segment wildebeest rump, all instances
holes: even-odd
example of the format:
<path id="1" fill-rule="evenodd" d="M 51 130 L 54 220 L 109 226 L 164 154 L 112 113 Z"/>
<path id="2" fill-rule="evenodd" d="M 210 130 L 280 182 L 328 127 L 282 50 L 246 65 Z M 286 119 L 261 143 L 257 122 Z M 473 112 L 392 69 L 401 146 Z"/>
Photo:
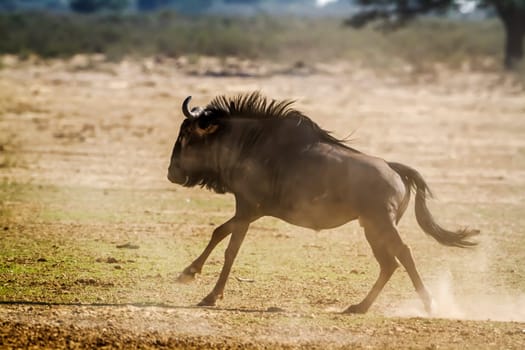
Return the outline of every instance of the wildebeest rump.
<path id="1" fill-rule="evenodd" d="M 397 260 L 404 266 L 427 311 L 431 312 L 432 300 L 420 277 L 409 249 L 401 239 L 396 226 L 408 206 L 411 190 L 415 191 L 415 207 L 416 219 L 423 230 L 443 245 L 464 247 L 476 245 L 468 239 L 479 231 L 465 229 L 455 232 L 444 229 L 435 222 L 426 205 L 426 199 L 431 193 L 422 176 L 415 170 L 403 164 L 389 162 L 361 153 L 335 138 L 302 113 L 290 107 L 292 102 L 269 100 L 256 92 L 229 98 L 222 96 L 216 98 L 204 108 L 188 108 L 190 97 L 186 98 L 182 107 L 186 119 L 182 123 L 172 154 L 167 177 L 172 182 L 188 187 L 200 185 L 220 193 L 232 193 L 235 198 L 235 213 L 232 218 L 215 229 L 208 244 L 200 256 L 184 269 L 178 280 L 182 282 L 192 281 L 196 273 L 200 273 L 207 258 L 217 244 L 231 233 L 230 241 L 225 252 L 225 261 L 219 278 L 214 288 L 198 305 L 211 306 L 221 297 L 233 263 L 250 224 L 262 216 L 274 216 L 295 225 L 318 230 L 333 228 L 358 218 L 380 267 L 379 277 L 367 295 L 360 303 L 349 306 L 344 312 L 363 313 L 367 311 L 397 267 Z"/>

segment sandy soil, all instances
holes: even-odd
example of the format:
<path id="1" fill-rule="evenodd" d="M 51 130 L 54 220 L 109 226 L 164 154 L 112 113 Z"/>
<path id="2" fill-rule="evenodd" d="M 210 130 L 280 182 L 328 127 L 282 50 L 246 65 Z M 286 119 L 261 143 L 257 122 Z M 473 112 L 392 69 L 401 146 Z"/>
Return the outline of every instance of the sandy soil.
<path id="1" fill-rule="evenodd" d="M 211 288 L 215 275 L 201 279 L 191 292 L 177 291 L 175 304 L 134 302 L 132 292 L 127 302 L 55 303 L 12 300 L 0 295 L 0 346 L 7 348 L 47 347 L 52 348 L 130 347 L 211 348 L 463 348 L 521 349 L 525 347 L 525 255 L 522 250 L 525 233 L 525 91 L 509 77 L 494 73 L 455 72 L 439 69 L 428 75 L 386 76 L 344 62 L 312 66 L 280 66 L 264 63 L 207 59 L 196 62 L 178 60 L 108 63 L 79 56 L 69 61 L 21 63 L 7 58 L 0 73 L 0 175 L 4 181 L 64 188 L 80 187 L 103 191 L 125 191 L 135 193 L 158 193 L 159 202 L 174 188 L 165 179 L 171 149 L 182 120 L 180 104 L 186 95 L 194 95 L 193 104 L 206 104 L 213 96 L 259 90 L 269 97 L 298 100 L 296 106 L 338 137 L 351 136 L 353 146 L 367 153 L 412 165 L 423 173 L 440 200 L 431 208 L 446 226 L 466 224 L 482 230 L 479 250 L 451 254 L 426 239 L 418 230 L 410 213 L 401 225 L 415 253 L 424 261 L 422 267 L 440 307 L 432 319 L 425 316 L 417 300 L 396 298 L 403 293 L 388 290 L 368 316 L 343 316 L 336 313 L 347 301 L 335 293 L 329 296 L 315 289 L 303 299 L 316 300 L 305 305 L 292 296 L 311 282 L 280 278 L 279 273 L 261 288 L 258 284 L 241 290 L 230 280 L 232 291 L 217 308 L 205 309 L 191 306 Z M 87 225 L 57 222 L 24 222 L 25 212 L 43 209 L 19 206 L 7 225 L 17 226 L 27 237 L 47 235 L 54 240 L 72 233 L 89 236 L 96 230 L 126 237 L 127 223 Z M 266 222 L 255 229 L 263 238 L 296 240 L 316 259 L 316 251 L 337 251 L 337 240 L 324 247 L 326 237 L 304 232 L 302 242 L 292 227 L 277 235 Z M 353 227 L 345 249 L 357 251 L 355 258 L 374 265 L 358 227 Z M 197 246 L 185 259 L 186 263 L 206 242 L 211 227 L 193 226 L 197 234 L 187 238 Z M 140 214 L 149 216 L 145 225 L 153 233 L 170 226 L 141 207 Z M 216 197 L 203 190 L 177 190 L 176 195 L 193 201 Z M 363 295 L 374 279 L 375 270 L 363 267 L 368 277 L 355 291 L 355 299 Z M 96 203 L 90 205 L 117 211 L 124 203 Z M 231 207 L 217 207 L 212 214 L 220 217 L 231 212 Z M 63 199 L 57 206 L 75 206 L 75 198 Z M 410 291 L 407 279 L 399 279 L 392 288 L 402 285 Z M 341 228 L 333 237 L 349 237 Z M 13 283 L 3 274 L 0 283 Z M 6 239 L 21 236 L 4 232 Z M 167 208 L 158 217 L 170 216 Z M 185 266 L 175 266 L 174 274 Z M 183 221 L 191 226 L 191 217 Z"/>

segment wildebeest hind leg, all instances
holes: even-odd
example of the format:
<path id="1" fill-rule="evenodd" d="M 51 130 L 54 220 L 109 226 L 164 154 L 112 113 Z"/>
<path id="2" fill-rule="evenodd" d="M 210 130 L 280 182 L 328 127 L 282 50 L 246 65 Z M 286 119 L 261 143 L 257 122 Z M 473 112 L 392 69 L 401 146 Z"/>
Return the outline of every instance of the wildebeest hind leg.
<path id="1" fill-rule="evenodd" d="M 432 298 L 430 294 L 424 285 L 420 276 L 416 268 L 414 260 L 412 256 L 410 248 L 405 244 L 401 240 L 398 233 L 394 228 L 397 237 L 393 246 L 392 244 L 392 250 L 395 251 L 395 255 L 399 261 L 403 266 L 406 270 L 418 294 L 424 305 L 425 309 L 428 314 L 431 314 L 433 310 L 433 302 Z"/>
<path id="2" fill-rule="evenodd" d="M 380 232 L 376 231 L 370 227 L 365 227 L 365 235 L 372 249 L 374 255 L 380 266 L 380 272 L 378 278 L 369 292 L 366 296 L 360 303 L 349 306 L 343 313 L 365 313 L 375 300 L 398 266 L 394 256 L 389 251 L 385 245 L 385 242 L 381 240 Z"/>
<path id="3" fill-rule="evenodd" d="M 196 274 L 201 272 L 204 264 L 211 253 L 218 244 L 226 237 L 232 232 L 232 222 L 234 218 L 233 218 L 218 227 L 214 230 L 211 238 L 208 244 L 200 256 L 196 259 L 187 267 L 183 271 L 178 277 L 177 281 L 181 283 L 188 283 L 194 280 Z"/>

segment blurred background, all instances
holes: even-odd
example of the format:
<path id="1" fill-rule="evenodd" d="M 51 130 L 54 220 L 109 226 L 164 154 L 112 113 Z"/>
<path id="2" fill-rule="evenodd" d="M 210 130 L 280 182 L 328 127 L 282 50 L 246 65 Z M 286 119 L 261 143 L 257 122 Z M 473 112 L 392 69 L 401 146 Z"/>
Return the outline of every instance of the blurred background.
<path id="1" fill-rule="evenodd" d="M 232 56 L 253 59 L 283 60 L 301 65 L 310 62 L 347 60 L 386 70 L 422 71 L 436 68 L 436 64 L 458 68 L 484 70 L 512 70 L 522 77 L 523 38 L 525 34 L 525 0 L 237 0 L 0 0 L 0 54 L 14 54 L 24 59 L 32 55 L 44 58 L 69 57 L 76 54 L 102 54 L 109 60 L 120 60 L 125 56 L 156 56 L 173 57 L 189 55 L 194 59 L 201 55 L 221 57 Z"/>

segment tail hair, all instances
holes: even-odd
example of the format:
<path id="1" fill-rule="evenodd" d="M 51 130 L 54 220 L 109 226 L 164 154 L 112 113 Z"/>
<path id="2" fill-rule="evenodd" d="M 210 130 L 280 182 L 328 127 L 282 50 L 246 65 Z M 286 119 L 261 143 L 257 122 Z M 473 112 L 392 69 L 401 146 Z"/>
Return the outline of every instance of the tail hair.
<path id="1" fill-rule="evenodd" d="M 481 231 L 465 228 L 455 231 L 450 231 L 443 228 L 435 221 L 426 204 L 426 199 L 434 197 L 431 190 L 419 172 L 412 168 L 401 163 L 389 162 L 390 167 L 399 174 L 408 190 L 415 192 L 415 215 L 418 223 L 425 233 L 431 236 L 440 243 L 446 246 L 460 247 L 462 248 L 476 246 L 477 242 L 470 241 L 469 238 L 473 236 L 478 235 Z"/>

